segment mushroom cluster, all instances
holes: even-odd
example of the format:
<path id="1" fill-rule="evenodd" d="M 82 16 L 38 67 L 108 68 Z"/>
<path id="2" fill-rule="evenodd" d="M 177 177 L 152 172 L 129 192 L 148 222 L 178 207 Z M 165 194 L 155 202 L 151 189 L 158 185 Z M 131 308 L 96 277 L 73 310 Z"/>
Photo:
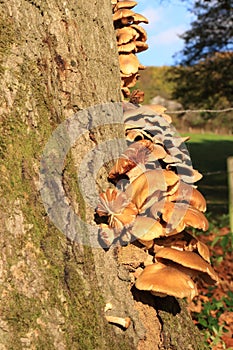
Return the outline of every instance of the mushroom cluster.
<path id="1" fill-rule="evenodd" d="M 210 284 L 218 283 L 218 277 L 210 263 L 210 256 L 208 247 L 187 230 L 193 228 L 204 231 L 208 230 L 208 221 L 205 216 L 206 202 L 203 196 L 194 185 L 203 176 L 193 168 L 185 143 L 188 138 L 182 138 L 177 135 L 171 124 L 171 118 L 165 114 L 165 110 L 162 106 L 139 107 L 130 103 L 123 103 L 124 113 L 125 135 L 129 147 L 117 160 L 108 175 L 109 181 L 114 184 L 115 188 L 108 188 L 105 192 L 100 194 L 99 204 L 96 209 L 96 215 L 100 224 L 99 233 L 99 239 L 103 247 L 107 248 L 118 242 L 122 245 L 135 244 L 145 250 L 150 258 L 142 266 L 141 273 L 135 273 L 136 278 L 135 287 L 140 290 L 150 291 L 153 295 L 162 296 L 170 295 L 175 297 L 192 299 L 198 294 L 196 283 L 198 279 Z"/>
<path id="2" fill-rule="evenodd" d="M 114 27 L 116 32 L 117 44 L 119 55 L 119 60 L 121 75 L 121 88 L 124 97 L 130 97 L 130 88 L 134 87 L 139 76 L 139 70 L 146 68 L 142 65 L 141 65 L 136 55 L 136 53 L 142 52 L 148 48 L 148 45 L 146 44 L 147 36 L 146 32 L 143 27 L 138 24 L 143 23 L 148 23 L 148 20 L 143 15 L 136 13 L 132 10 L 138 3 L 134 1 L 130 1 L 112 0 L 113 19 Z M 140 102 L 142 102 L 143 98 L 140 94 Z"/>

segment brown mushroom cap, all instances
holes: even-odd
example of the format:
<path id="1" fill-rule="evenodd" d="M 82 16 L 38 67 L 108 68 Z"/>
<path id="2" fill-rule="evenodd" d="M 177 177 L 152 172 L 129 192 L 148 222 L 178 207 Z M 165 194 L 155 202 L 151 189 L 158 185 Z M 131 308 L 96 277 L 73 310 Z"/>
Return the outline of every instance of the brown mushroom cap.
<path id="1" fill-rule="evenodd" d="M 133 20 L 133 15 L 134 17 L 135 13 L 129 9 L 123 8 L 124 9 L 120 9 L 116 11 L 113 15 L 113 21 L 117 21 L 122 19 L 129 18 L 131 17 Z"/>
<path id="2" fill-rule="evenodd" d="M 131 145 L 117 160 L 115 164 L 111 170 L 109 174 L 109 178 L 113 180 L 118 180 L 119 176 L 125 174 L 129 176 L 128 173 L 130 170 L 137 166 L 140 166 L 147 163 L 147 162 L 156 160 L 165 157 L 166 153 L 162 147 L 158 145 L 155 145 L 149 140 L 142 139 L 142 140 L 136 142 Z M 143 171 L 146 169 L 143 167 Z"/>
<path id="3" fill-rule="evenodd" d="M 120 9 L 130 9 L 136 6 L 137 4 L 137 2 L 133 1 L 118 1 L 115 6 L 114 8 L 114 12 L 118 11 Z"/>
<path id="4" fill-rule="evenodd" d="M 164 236 L 164 229 L 161 224 L 157 221 L 151 218 L 142 216 L 137 216 L 132 227 L 131 226 L 130 233 L 133 235 L 138 239 L 145 241 L 150 241 L 154 239 L 159 237 Z"/>
<path id="5" fill-rule="evenodd" d="M 140 140 L 144 139 L 144 135 L 142 131 L 139 129 L 134 129 L 126 131 L 126 140 L 131 141 L 129 142 L 133 142 L 136 140 L 134 139 Z"/>
<path id="6" fill-rule="evenodd" d="M 144 43 L 147 39 L 147 35 L 146 30 L 142 27 L 138 25 L 134 24 L 131 25 L 132 30 L 133 28 L 136 32 L 137 30 L 138 36 L 135 38 L 141 41 L 144 41 Z"/>
<path id="7" fill-rule="evenodd" d="M 96 211 L 99 216 L 105 216 L 109 217 L 109 226 L 117 231 L 122 230 L 124 226 L 128 227 L 134 221 L 138 211 L 133 203 L 131 203 L 129 199 L 125 193 L 118 191 L 114 189 L 108 188 L 105 193 L 101 193 L 99 197 L 100 200 L 98 205 Z"/>
<path id="8" fill-rule="evenodd" d="M 208 221 L 202 212 L 201 212 L 197 209 L 185 203 L 178 203 L 166 202 L 163 208 L 162 214 L 163 220 L 169 224 L 172 228 L 176 228 L 179 224 L 181 227 L 180 232 L 182 231 L 185 226 L 190 226 L 205 231 L 207 230 L 209 226 Z"/>
<path id="9" fill-rule="evenodd" d="M 155 196 L 154 200 L 158 199 L 161 195 L 161 191 L 166 191 L 167 187 L 163 173 L 161 169 L 155 170 L 147 171 L 134 180 L 126 189 L 126 193 L 128 197 L 135 204 L 139 211 L 141 210 L 145 210 L 145 205 L 149 203 L 147 201 L 152 195 L 156 195 Z"/>
<path id="10" fill-rule="evenodd" d="M 130 89 L 127 87 L 121 87 L 121 89 L 123 97 L 124 97 L 128 98 L 130 95 Z"/>
<path id="11" fill-rule="evenodd" d="M 146 266 L 142 273 L 138 277 L 135 284 L 136 288 L 140 290 L 150 291 L 153 295 L 163 296 L 170 295 L 179 298 L 186 298 L 192 299 L 198 294 L 196 286 L 192 279 L 184 273 L 170 266 L 165 265 L 162 263 L 157 263 Z"/>
<path id="12" fill-rule="evenodd" d="M 136 105 L 142 103 L 144 100 L 144 92 L 138 89 L 136 89 L 132 91 L 129 102 L 130 102 Z"/>
<path id="13" fill-rule="evenodd" d="M 137 34 L 137 31 L 130 26 L 125 27 L 121 28 L 120 28 L 116 30 L 116 34 L 118 46 L 119 45 L 125 44 L 136 38 Z"/>
<path id="14" fill-rule="evenodd" d="M 157 114 L 164 118 L 169 124 L 172 122 L 172 118 L 164 112 L 168 109 L 163 106 L 155 104 L 150 104 L 152 105 L 142 105 L 146 108 L 148 108 L 152 110 Z"/>
<path id="15" fill-rule="evenodd" d="M 126 124 L 125 126 L 125 130 L 126 138 L 127 140 L 132 142 L 137 140 L 133 139 L 133 132 L 139 132 L 142 137 L 140 138 L 143 139 L 148 139 L 152 142 L 153 141 L 153 137 L 152 137 L 145 131 L 139 128 L 133 126 L 129 124 Z M 138 140 L 140 140 L 139 138 Z"/>
<path id="16" fill-rule="evenodd" d="M 152 240 L 148 240 L 138 239 L 139 242 L 146 247 L 147 251 L 148 250 L 153 247 L 154 243 L 154 241 Z"/>
<path id="17" fill-rule="evenodd" d="M 169 195 L 167 198 L 168 201 L 177 202 L 185 202 L 199 210 L 203 212 L 207 211 L 206 210 L 206 201 L 202 194 L 196 189 L 191 185 L 180 181 L 179 186 L 177 190 L 174 194 Z"/>
<path id="18" fill-rule="evenodd" d="M 121 53 L 129 53 L 136 52 L 137 50 L 136 46 L 136 42 L 131 41 L 131 42 L 125 44 L 119 45 L 118 46 L 118 52 Z"/>
<path id="19" fill-rule="evenodd" d="M 138 58 L 133 54 L 132 53 L 130 54 L 120 54 L 119 56 L 119 60 L 120 68 L 123 74 L 125 74 L 129 75 L 134 74 L 138 72 L 139 64 Z"/>
<path id="20" fill-rule="evenodd" d="M 165 264 L 174 263 L 178 266 L 179 265 L 187 269 L 183 269 L 181 270 L 190 275 L 195 277 L 198 273 L 203 280 L 210 284 L 214 284 L 219 281 L 219 279 L 213 268 L 212 268 L 210 264 L 197 254 L 193 252 L 187 251 L 181 251 L 166 247 L 168 248 L 163 248 L 157 252 L 156 256 L 156 260 Z"/>
<path id="21" fill-rule="evenodd" d="M 178 186 L 179 180 L 179 176 L 177 175 L 172 171 L 164 170 L 163 172 L 167 186 L 170 187 L 171 187 L 177 184 Z"/>
<path id="22" fill-rule="evenodd" d="M 182 163 L 171 163 L 173 164 L 168 164 L 166 168 L 169 170 L 173 170 L 174 169 L 178 172 L 180 177 L 184 182 L 192 184 L 198 181 L 203 177 L 201 173 L 198 172 L 198 170 L 192 168 L 192 166 Z"/>
<path id="23" fill-rule="evenodd" d="M 147 24 L 149 23 L 148 19 L 144 16 L 140 14 L 136 13 L 134 13 L 133 18 L 133 22 L 134 24 L 138 24 L 142 22 Z"/>
<path id="24" fill-rule="evenodd" d="M 144 43 L 146 42 L 140 41 L 135 41 L 136 51 L 137 52 L 139 53 L 148 49 L 148 44 Z"/>
<path id="25" fill-rule="evenodd" d="M 160 249 L 164 247 L 168 247 L 179 250 L 190 251 L 194 251 L 207 261 L 210 262 L 210 254 L 208 246 L 201 242 L 196 238 L 194 236 L 187 232 L 183 231 L 174 235 L 159 238 L 154 241 L 155 245 L 154 246 L 154 252 L 157 253 Z"/>
<path id="26" fill-rule="evenodd" d="M 123 82 L 123 86 L 125 86 L 129 88 L 133 87 L 136 84 L 139 77 L 139 75 L 140 74 L 136 73 L 128 77 L 123 77 L 121 78 Z"/>

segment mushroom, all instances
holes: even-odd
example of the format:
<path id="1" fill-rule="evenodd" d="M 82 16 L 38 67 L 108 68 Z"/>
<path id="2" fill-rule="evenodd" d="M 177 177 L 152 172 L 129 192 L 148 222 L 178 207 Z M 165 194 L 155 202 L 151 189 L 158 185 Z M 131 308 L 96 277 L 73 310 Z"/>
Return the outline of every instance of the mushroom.
<path id="1" fill-rule="evenodd" d="M 201 242 L 196 238 L 194 236 L 187 232 L 183 231 L 183 232 L 175 234 L 175 235 L 158 238 L 154 240 L 154 252 L 157 253 L 161 248 L 168 247 L 179 250 L 183 251 L 193 251 L 197 253 L 208 262 L 210 262 L 210 254 L 208 246 Z"/>
<path id="2" fill-rule="evenodd" d="M 137 2 L 133 1 L 118 1 L 115 6 L 114 8 L 114 12 L 115 12 L 121 9 L 130 9 L 136 6 L 137 4 Z"/>
<path id="3" fill-rule="evenodd" d="M 173 202 L 183 202 L 187 203 L 192 206 L 201 211 L 204 212 L 206 211 L 206 201 L 202 194 L 195 188 L 192 185 L 184 183 L 183 181 L 179 181 L 179 186 L 176 192 L 167 196 L 167 200 Z"/>
<path id="4" fill-rule="evenodd" d="M 163 106 L 155 104 L 150 104 L 152 105 L 145 105 L 143 106 L 152 110 L 157 114 L 164 118 L 169 124 L 172 122 L 172 118 L 164 112 L 168 109 Z"/>
<path id="5" fill-rule="evenodd" d="M 133 28 L 131 26 L 127 26 L 127 27 L 118 28 L 116 31 L 116 36 L 118 45 L 120 45 L 128 43 L 132 40 L 136 39 L 137 33 L 137 31 Z"/>
<path id="6" fill-rule="evenodd" d="M 121 90 L 124 97 L 129 97 L 130 95 L 130 91 L 128 87 L 122 87 Z"/>
<path id="7" fill-rule="evenodd" d="M 130 233 L 136 238 L 145 241 L 150 241 L 154 239 L 159 237 L 164 236 L 164 229 L 160 223 L 160 222 L 148 217 L 142 216 L 137 216 L 132 227 L 130 229 Z"/>
<path id="8" fill-rule="evenodd" d="M 143 102 L 144 100 L 144 92 L 138 89 L 137 89 L 133 91 L 132 92 L 130 96 L 130 100 L 129 100 L 131 103 L 138 104 Z"/>
<path id="9" fill-rule="evenodd" d="M 154 244 L 154 241 L 152 240 L 148 240 L 138 239 L 139 242 L 144 246 L 146 246 L 144 247 L 148 250 L 152 248 Z"/>
<path id="10" fill-rule="evenodd" d="M 132 128 L 132 125 L 127 124 L 126 126 L 125 124 L 125 132 L 126 138 L 127 140 L 132 142 L 135 141 L 139 141 L 141 139 L 147 139 L 153 142 L 153 138 L 146 132 L 143 130 L 139 128 Z M 133 137 L 133 133 L 139 133 L 141 138 L 137 139 L 137 136 Z"/>
<path id="11" fill-rule="evenodd" d="M 198 170 L 193 169 L 192 166 L 179 162 L 181 163 L 178 163 L 168 164 L 166 168 L 169 170 L 174 170 L 178 173 L 180 177 L 183 182 L 190 183 L 192 184 L 198 181 L 203 177 L 202 174 L 199 173 Z"/>
<path id="12" fill-rule="evenodd" d="M 148 49 L 148 44 L 144 43 L 146 42 L 140 41 L 136 41 L 134 42 L 136 47 L 136 52 L 139 52 L 137 53 L 144 51 Z"/>
<path id="13" fill-rule="evenodd" d="M 163 173 L 162 169 L 156 169 L 158 170 L 147 171 L 135 179 L 126 189 L 126 194 L 130 199 L 136 206 L 140 213 L 150 206 L 149 201 L 152 195 L 154 196 L 153 200 L 156 201 L 160 198 L 162 192 L 166 191 L 167 187 Z"/>
<path id="14" fill-rule="evenodd" d="M 139 62 L 137 58 L 134 54 L 130 53 L 131 54 L 120 54 L 119 56 L 119 60 L 120 68 L 122 73 L 128 75 L 134 74 L 138 72 L 139 64 Z"/>
<path id="15" fill-rule="evenodd" d="M 133 74 L 128 77 L 121 76 L 123 77 L 121 78 L 123 83 L 123 86 L 125 86 L 129 88 L 133 87 L 133 85 L 134 87 L 139 77 L 139 75 L 140 74 L 137 73 Z"/>
<path id="16" fill-rule="evenodd" d="M 219 281 L 219 279 L 213 268 L 212 268 L 210 264 L 197 254 L 193 252 L 187 251 L 181 251 L 166 247 L 168 248 L 163 248 L 159 250 L 156 254 L 156 260 L 161 263 L 175 267 L 180 270 L 192 277 L 200 276 L 205 282 L 212 285 Z"/>
<path id="17" fill-rule="evenodd" d="M 126 25 L 132 23 L 133 23 L 135 13 L 129 9 L 124 8 L 116 11 L 113 15 L 113 20 L 114 22 L 119 21 L 122 23 L 120 24 Z"/>
<path id="18" fill-rule="evenodd" d="M 146 266 L 142 273 L 140 274 L 135 283 L 135 287 L 140 290 L 149 291 L 154 295 L 164 297 L 168 295 L 173 296 L 179 298 L 185 298 L 192 299 L 198 294 L 196 286 L 192 279 L 186 274 L 177 269 L 159 262 Z"/>
<path id="19" fill-rule="evenodd" d="M 137 40 L 145 42 L 147 39 L 147 35 L 146 30 L 142 27 L 136 24 L 132 24 L 130 27 L 135 30 L 138 34 L 138 36 L 136 38 Z"/>
<path id="20" fill-rule="evenodd" d="M 179 183 L 179 176 L 173 172 L 172 171 L 164 170 L 163 171 L 163 172 L 167 186 L 171 188 L 170 193 L 173 192 L 174 190 L 174 186 L 177 185 L 178 187 Z M 172 190 L 173 188 L 173 191 Z"/>
<path id="21" fill-rule="evenodd" d="M 179 231 L 176 232 L 181 232 L 186 226 L 190 226 L 205 231 L 207 230 L 209 226 L 208 221 L 202 212 L 195 208 L 184 203 L 178 203 L 166 202 L 162 210 L 162 216 L 164 221 L 173 229 L 177 229 L 179 226 Z M 154 215 L 152 207 L 150 212 Z"/>
<path id="22" fill-rule="evenodd" d="M 155 204 L 156 206 L 158 202 L 160 206 L 160 201 L 164 196 L 169 187 L 175 186 L 179 179 L 177 175 L 173 173 L 159 168 L 154 170 L 148 170 L 139 176 L 127 187 L 126 192 L 127 194 L 135 204 L 141 213 Z"/>
<path id="23" fill-rule="evenodd" d="M 96 211 L 99 216 L 106 216 L 108 219 L 108 223 L 110 227 L 115 229 L 116 232 L 121 231 L 123 227 L 127 227 L 131 225 L 135 219 L 138 212 L 136 206 L 132 203 L 130 201 L 126 194 L 115 189 L 108 188 L 105 193 L 101 193 L 99 197 L 100 200 L 98 205 Z"/>
<path id="24" fill-rule="evenodd" d="M 118 45 L 118 52 L 121 53 L 130 53 L 135 52 L 137 51 L 136 42 L 130 41 L 132 42 L 125 43 L 127 44 Z"/>
<path id="25" fill-rule="evenodd" d="M 167 108 L 161 105 L 155 104 L 150 104 L 148 105 L 142 105 L 146 108 L 152 109 L 156 114 L 160 115 L 164 113 L 166 113 L 164 112 L 168 109 Z"/>
<path id="26" fill-rule="evenodd" d="M 112 323 L 122 327 L 122 328 L 126 329 L 130 326 L 131 322 L 131 319 L 128 317 L 125 318 L 113 316 L 105 316 L 106 320 L 110 323 Z"/>
<path id="27" fill-rule="evenodd" d="M 149 23 L 148 19 L 144 16 L 140 14 L 136 13 L 134 13 L 133 18 L 133 22 L 134 24 L 138 24 L 142 22 L 147 24 Z"/>
<path id="28" fill-rule="evenodd" d="M 118 180 L 119 176 L 125 174 L 131 179 L 129 172 L 131 170 L 135 167 L 138 166 L 140 169 L 135 170 L 140 174 L 145 171 L 145 167 L 142 166 L 149 162 L 155 161 L 164 157 L 165 157 L 166 153 L 164 149 L 160 145 L 155 145 L 149 140 L 144 139 L 139 141 L 132 144 L 117 160 L 115 164 L 111 170 L 108 177 L 112 180 Z"/>
<path id="29" fill-rule="evenodd" d="M 131 142 L 138 141 L 144 139 L 144 135 L 142 131 L 139 129 L 134 129 L 126 131 L 126 140 Z"/>
<path id="30" fill-rule="evenodd" d="M 146 66 L 145 66 L 140 63 L 138 68 L 139 70 L 143 70 L 146 69 Z"/>

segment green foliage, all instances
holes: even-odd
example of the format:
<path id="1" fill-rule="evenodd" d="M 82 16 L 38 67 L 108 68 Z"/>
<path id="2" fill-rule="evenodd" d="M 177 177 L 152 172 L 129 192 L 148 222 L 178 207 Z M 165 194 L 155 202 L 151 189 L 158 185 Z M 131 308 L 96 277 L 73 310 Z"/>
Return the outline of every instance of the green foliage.
<path id="1" fill-rule="evenodd" d="M 170 68 L 166 66 L 161 66 L 163 67 L 148 67 L 140 73 L 140 77 L 136 87 L 137 88 L 144 91 L 145 95 L 145 103 L 149 103 L 152 98 L 158 95 L 165 98 L 170 99 L 174 88 L 175 83 L 170 80 L 167 79 L 167 72 L 168 72 Z"/>
<path id="2" fill-rule="evenodd" d="M 226 53 L 224 54 L 217 54 L 211 58 L 193 66 L 187 67 L 182 66 L 170 67 L 165 66 L 161 67 L 148 67 L 143 71 L 140 72 L 140 77 L 136 87 L 144 92 L 145 96 L 144 104 L 149 104 L 152 98 L 158 95 L 164 98 L 174 100 L 181 103 L 185 109 L 223 109 L 232 107 L 233 83 L 233 53 Z M 230 132 L 233 132 L 233 111 L 228 112 L 214 113 L 207 112 L 193 113 L 187 113 L 184 115 L 172 115 L 174 125 L 179 129 L 190 126 L 194 128 L 206 128 L 214 130 L 220 128 L 224 128 Z"/>
<path id="3" fill-rule="evenodd" d="M 232 50 L 232 37 L 233 33 L 232 26 L 232 0 L 217 0 L 213 1 L 207 0 L 194 0 L 191 11 L 195 18 L 191 24 L 191 28 L 180 37 L 184 39 L 185 45 L 184 49 L 179 53 L 182 55 L 181 60 L 182 64 L 191 65 L 198 63 L 202 59 L 213 56 L 216 52 L 222 52 Z"/>
<path id="4" fill-rule="evenodd" d="M 220 324 L 219 319 L 222 314 L 226 309 L 230 312 L 233 312 L 233 292 L 228 291 L 227 295 L 218 300 L 215 298 L 212 299 L 203 304 L 202 310 L 199 314 L 195 313 L 194 316 L 198 323 L 199 328 L 203 330 L 205 337 L 206 341 L 211 341 L 211 345 L 216 345 L 222 342 L 220 337 L 227 331 L 224 324 Z M 211 292 L 210 290 L 209 296 L 211 296 Z"/>
<path id="5" fill-rule="evenodd" d="M 192 66 L 179 66 L 171 68 L 169 72 L 168 80 L 172 82 L 174 87 L 172 94 L 172 98 L 179 101 L 183 105 L 185 109 L 223 109 L 231 107 L 233 90 L 233 53 L 229 52 L 216 54 L 211 57 Z M 216 118 L 220 119 L 223 123 L 233 125 L 233 113 L 222 113 L 218 114 L 207 112 L 200 114 L 200 120 L 205 124 L 208 120 Z"/>
<path id="6" fill-rule="evenodd" d="M 211 214 L 210 222 L 216 223 L 217 228 L 223 219 L 226 223 L 228 211 L 228 191 L 226 162 L 228 157 L 233 154 L 233 141 L 232 136 L 208 134 L 185 134 L 181 136 L 190 136 L 190 140 L 187 144 L 187 148 L 190 154 L 193 165 L 194 168 L 199 170 L 203 174 L 203 178 L 197 183 L 199 189 L 204 195 L 207 200 L 207 211 Z"/>

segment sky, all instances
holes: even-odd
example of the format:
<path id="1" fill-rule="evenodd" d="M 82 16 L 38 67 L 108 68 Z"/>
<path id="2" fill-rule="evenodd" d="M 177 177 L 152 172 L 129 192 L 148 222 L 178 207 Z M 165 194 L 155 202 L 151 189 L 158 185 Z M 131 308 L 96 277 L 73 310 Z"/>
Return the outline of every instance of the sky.
<path id="1" fill-rule="evenodd" d="M 134 7 L 133 11 L 144 15 L 149 20 L 149 24 L 144 24 L 142 25 L 147 32 L 148 36 L 147 42 L 149 46 L 149 49 L 137 55 L 141 64 L 148 66 L 156 66 L 171 65 L 175 64 L 175 60 L 172 56 L 183 48 L 184 44 L 183 40 L 177 35 L 184 33 L 190 26 L 192 19 L 190 12 L 187 9 L 187 1 L 186 3 L 179 0 L 163 0 L 162 2 L 159 0 L 138 0 L 138 5 Z"/>

